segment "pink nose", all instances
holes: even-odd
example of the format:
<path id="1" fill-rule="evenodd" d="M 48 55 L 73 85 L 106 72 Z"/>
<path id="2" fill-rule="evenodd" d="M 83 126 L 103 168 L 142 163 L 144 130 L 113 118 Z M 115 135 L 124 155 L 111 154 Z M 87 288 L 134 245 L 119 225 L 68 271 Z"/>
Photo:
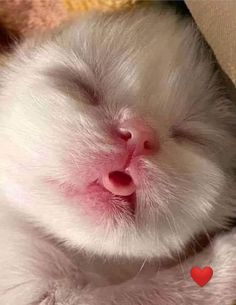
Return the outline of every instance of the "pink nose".
<path id="1" fill-rule="evenodd" d="M 132 150 L 134 156 L 141 155 L 143 155 L 154 152 L 155 148 L 156 148 L 155 141 L 155 133 L 153 129 L 149 126 L 147 124 L 145 121 L 139 118 L 133 118 L 135 119 L 130 119 L 123 122 L 120 126 L 119 130 L 118 130 L 120 138 L 121 138 L 128 143 L 127 144 L 128 149 Z"/>

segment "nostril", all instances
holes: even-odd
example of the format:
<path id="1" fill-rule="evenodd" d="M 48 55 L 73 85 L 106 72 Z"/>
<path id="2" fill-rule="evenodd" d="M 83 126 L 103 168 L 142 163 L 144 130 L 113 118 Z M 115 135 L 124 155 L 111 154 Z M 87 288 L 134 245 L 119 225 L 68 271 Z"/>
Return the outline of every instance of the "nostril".
<path id="1" fill-rule="evenodd" d="M 119 134 L 120 138 L 126 141 L 127 141 L 132 138 L 132 133 L 129 131 L 121 128 L 120 130 L 119 128 Z"/>
<path id="2" fill-rule="evenodd" d="M 144 141 L 144 149 L 148 150 L 152 150 L 154 148 L 154 144 L 148 141 Z"/>

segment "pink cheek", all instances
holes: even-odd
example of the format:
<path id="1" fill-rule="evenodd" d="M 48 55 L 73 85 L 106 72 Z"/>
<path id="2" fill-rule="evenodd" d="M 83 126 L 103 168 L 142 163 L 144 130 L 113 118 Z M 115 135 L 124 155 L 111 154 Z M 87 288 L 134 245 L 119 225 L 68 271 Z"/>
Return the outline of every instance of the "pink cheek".
<path id="1" fill-rule="evenodd" d="M 82 213 L 91 220 L 91 219 L 96 223 L 105 222 L 109 220 L 115 219 L 117 215 L 121 215 L 125 211 L 124 207 L 128 208 L 127 203 L 119 201 L 118 206 L 114 199 L 113 195 L 105 190 L 101 186 L 94 183 L 82 190 L 74 187 L 69 183 L 65 183 L 59 184 L 56 181 L 48 180 L 49 185 L 53 186 L 56 192 L 59 192 L 66 200 L 68 204 L 73 206 L 76 208 L 82 208 Z"/>
<path id="2" fill-rule="evenodd" d="M 63 194 L 64 197 L 68 198 L 72 198 L 76 196 L 76 195 L 80 195 L 78 193 L 78 190 L 74 188 L 73 187 L 72 185 L 65 182 L 63 183 L 59 183 L 56 179 L 50 178 L 49 178 L 44 181 L 44 182 L 55 190 L 62 194 Z"/>
<path id="3" fill-rule="evenodd" d="M 70 200 L 71 201 L 78 199 L 83 202 L 87 202 L 88 201 L 93 202 L 103 200 L 104 198 L 102 193 L 95 192 L 90 192 L 89 187 L 84 188 L 86 189 L 81 189 L 73 186 L 73 185 L 68 182 L 60 183 L 57 180 L 53 179 L 46 179 L 46 183 L 51 186 L 56 191 L 60 193 L 65 198 Z"/>
<path id="4" fill-rule="evenodd" d="M 111 196 L 110 194 L 103 191 L 102 191 L 100 187 L 96 185 L 93 185 L 89 186 L 82 190 L 74 187 L 68 183 L 64 183 L 59 185 L 59 191 L 63 196 L 64 198 L 68 199 L 75 204 L 78 204 L 83 206 L 87 210 L 96 208 L 97 212 L 98 210 L 103 211 L 106 206 L 107 208 L 107 203 L 109 200 Z"/>

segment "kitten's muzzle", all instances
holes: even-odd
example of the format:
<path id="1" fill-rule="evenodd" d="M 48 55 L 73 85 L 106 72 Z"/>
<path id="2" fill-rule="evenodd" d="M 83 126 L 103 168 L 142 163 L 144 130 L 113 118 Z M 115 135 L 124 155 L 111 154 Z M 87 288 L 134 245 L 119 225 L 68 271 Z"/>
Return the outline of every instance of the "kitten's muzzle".
<path id="1" fill-rule="evenodd" d="M 133 118 L 123 122 L 117 129 L 117 133 L 116 134 L 118 138 L 123 140 L 126 144 L 127 157 L 127 161 L 124 167 L 120 169 L 115 171 L 108 172 L 102 177 L 101 182 L 105 189 L 106 189 L 115 195 L 126 196 L 132 195 L 136 190 L 136 186 L 133 180 L 132 176 L 129 172 L 128 168 L 133 158 L 144 155 L 156 153 L 158 146 L 155 139 L 155 132 L 143 119 L 139 118 Z"/>

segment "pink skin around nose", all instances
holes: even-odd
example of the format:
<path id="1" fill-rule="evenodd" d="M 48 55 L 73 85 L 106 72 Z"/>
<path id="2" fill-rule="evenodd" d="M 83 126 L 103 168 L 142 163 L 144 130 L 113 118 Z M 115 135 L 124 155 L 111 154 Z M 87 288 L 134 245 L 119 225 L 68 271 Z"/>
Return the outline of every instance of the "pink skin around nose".
<path id="1" fill-rule="evenodd" d="M 143 120 L 139 118 L 134 118 L 125 121 L 121 124 L 118 130 L 118 134 L 122 140 L 123 139 L 127 144 L 127 149 L 132 152 L 133 156 L 145 155 L 154 152 L 155 146 L 155 133 L 153 129 Z"/>
<path id="2" fill-rule="evenodd" d="M 118 130 L 118 136 L 126 142 L 127 152 L 127 157 L 131 156 L 131 158 L 152 153 L 154 152 L 156 147 L 154 130 L 150 127 L 149 127 L 145 121 L 139 118 L 125 120 L 121 125 Z M 118 171 L 113 171 L 109 173 L 102 177 L 102 183 L 105 188 L 106 189 L 115 195 L 124 196 L 128 196 L 134 193 L 136 189 L 136 187 L 131 176 L 124 170 L 126 169 L 122 169 Z"/>

